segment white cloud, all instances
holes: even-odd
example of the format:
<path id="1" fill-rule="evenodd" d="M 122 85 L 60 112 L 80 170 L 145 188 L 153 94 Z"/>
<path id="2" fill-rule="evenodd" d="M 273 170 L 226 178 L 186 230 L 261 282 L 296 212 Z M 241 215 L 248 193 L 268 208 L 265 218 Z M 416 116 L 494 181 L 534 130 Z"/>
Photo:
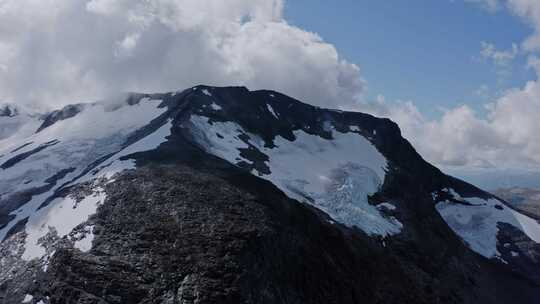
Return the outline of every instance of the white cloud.
<path id="1" fill-rule="evenodd" d="M 475 112 L 471 107 L 464 105 L 444 111 L 441 118 L 437 120 L 428 119 L 419 112 L 412 102 L 387 102 L 380 97 L 377 102 L 367 104 L 361 104 L 358 109 L 377 115 L 391 118 L 399 124 L 405 137 L 409 139 L 424 157 L 436 164 L 446 166 L 493 167 L 504 168 L 540 168 L 540 118 L 540 83 L 537 79 L 529 82 L 521 88 L 512 89 L 507 91 L 493 103 L 486 105 L 487 115 L 481 115 Z M 536 69 L 536 74 L 540 75 L 540 69 Z M 535 64 L 537 60 L 530 60 Z"/>
<path id="2" fill-rule="evenodd" d="M 491 60 L 495 64 L 499 66 L 506 66 L 510 64 L 512 60 L 514 60 L 518 54 L 519 50 L 517 44 L 513 43 L 511 49 L 507 50 L 498 50 L 494 44 L 482 41 L 481 44 L 481 49 L 480 54 L 482 58 Z"/>
<path id="3" fill-rule="evenodd" d="M 515 14 L 520 17 L 524 18 L 534 29 L 534 33 L 523 42 L 523 48 L 528 51 L 536 51 L 540 50 L 540 2 L 536 0 L 507 0 L 507 5 L 510 10 Z"/>
<path id="4" fill-rule="evenodd" d="M 333 45 L 324 42 L 319 36 L 288 24 L 283 17 L 284 0 L 88 0 L 2 0 L 0 4 L 0 101 L 47 104 L 52 106 L 97 99 L 119 91 L 140 91 L 149 92 L 175 90 L 198 84 L 223 85 L 246 85 L 252 89 L 265 88 L 278 90 L 303 100 L 309 100 L 317 104 L 336 107 L 340 104 L 350 104 L 364 92 L 365 84 L 357 66 L 342 59 Z"/>

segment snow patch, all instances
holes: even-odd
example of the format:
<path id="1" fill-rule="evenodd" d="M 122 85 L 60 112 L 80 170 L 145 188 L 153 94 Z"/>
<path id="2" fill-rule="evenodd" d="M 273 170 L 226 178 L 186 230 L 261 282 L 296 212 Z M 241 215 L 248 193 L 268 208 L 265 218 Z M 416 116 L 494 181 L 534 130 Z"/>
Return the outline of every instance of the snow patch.
<path id="1" fill-rule="evenodd" d="M 262 139 L 245 131 L 241 126 L 233 122 L 211 122 L 207 117 L 192 115 L 190 120 L 192 125 L 190 129 L 195 139 L 205 150 L 234 164 L 244 161 L 251 164 L 250 160 L 242 158 L 239 149 L 256 149 L 268 156 L 269 160 L 265 163 L 270 169 L 270 175 L 252 169 L 252 174 L 271 181 L 290 197 L 315 206 L 326 212 L 335 220 L 349 226 L 357 226 L 369 234 L 386 235 L 398 233 L 403 226 L 397 219 L 383 215 L 377 208 L 368 202 L 368 196 L 377 192 L 385 178 L 387 162 L 383 155 L 365 138 L 353 133 L 333 132 L 333 140 L 328 140 L 316 135 L 309 134 L 300 130 L 294 131 L 295 140 L 291 141 L 278 136 L 274 141 L 275 148 L 267 148 Z M 329 122 L 324 122 L 325 129 L 332 132 L 333 128 Z M 247 136 L 249 140 L 241 140 L 241 135 Z"/>
<path id="2" fill-rule="evenodd" d="M 200 144 L 209 152 L 219 157 L 234 163 L 241 158 L 239 149 L 244 148 L 248 148 L 250 147 L 239 138 L 241 134 L 241 127 L 234 123 L 230 122 L 213 122 L 210 125 L 210 119 L 202 116 L 192 115 L 190 120 L 193 125 L 191 129 L 196 140 Z"/>
<path id="3" fill-rule="evenodd" d="M 215 111 L 218 111 L 222 110 L 222 107 L 215 103 L 215 102 L 211 102 L 213 103 L 209 106 Z"/>
<path id="4" fill-rule="evenodd" d="M 396 206 L 392 204 L 385 202 L 383 203 L 381 203 L 377 205 L 377 208 L 380 209 L 386 209 L 391 211 L 396 210 Z"/>
<path id="5" fill-rule="evenodd" d="M 212 94 L 206 89 L 204 89 L 202 90 L 203 94 L 204 94 L 208 96 L 212 96 Z"/>
<path id="6" fill-rule="evenodd" d="M 0 170 L 0 193 L 6 197 L 17 192 L 47 185 L 47 180 L 61 171 L 68 169 L 74 170 L 57 181 L 55 186 L 45 193 L 34 195 L 29 202 L 10 214 L 16 216 L 5 226 L 0 231 L 0 239 L 4 238 L 7 232 L 19 221 L 31 216 L 41 204 L 55 193 L 60 186 L 72 180 L 91 164 L 106 155 L 119 151 L 127 138 L 133 131 L 139 129 L 156 117 L 164 113 L 167 109 L 158 107 L 163 101 L 144 98 L 138 104 L 128 105 L 112 110 L 101 104 L 90 105 L 75 117 L 60 121 L 36 134 L 35 132 L 41 122 L 26 124 L 33 126 L 31 132 L 22 129 L 18 131 L 17 136 L 10 137 L 0 141 L 0 164 L 17 154 L 31 151 L 40 146 L 55 140 L 59 142 L 26 158 L 8 169 Z M 127 161 L 113 164 L 108 168 L 117 172 L 134 166 L 133 162 Z M 12 154 L 11 151 L 28 143 L 31 143 Z"/>
<path id="7" fill-rule="evenodd" d="M 270 113 L 277 119 L 279 119 L 278 115 L 276 113 L 272 107 L 271 105 L 267 104 L 267 108 Z"/>
<path id="8" fill-rule="evenodd" d="M 92 248 L 92 244 L 94 237 L 93 230 L 94 226 L 92 224 L 91 226 L 87 226 L 84 228 L 84 232 L 83 232 L 76 236 L 78 240 L 74 242 L 74 247 L 78 249 L 83 252 L 87 252 Z"/>
<path id="9" fill-rule="evenodd" d="M 324 121 L 322 127 L 324 131 L 329 132 L 333 132 L 334 130 L 334 128 L 331 122 L 329 121 Z"/>
<path id="10" fill-rule="evenodd" d="M 96 212 L 98 206 L 103 203 L 106 197 L 104 190 L 100 188 L 96 188 L 93 194 L 85 197 L 79 202 L 72 197 L 58 198 L 51 202 L 48 206 L 37 211 L 30 218 L 26 226 L 26 237 L 25 250 L 21 258 L 28 260 L 43 257 L 46 253 L 45 249 L 40 242 L 40 238 L 46 235 L 50 232 L 56 233 L 57 237 L 64 237 L 78 225 L 86 221 L 90 216 Z"/>
<path id="11" fill-rule="evenodd" d="M 470 247 L 474 251 L 488 258 L 500 257 L 500 254 L 497 249 L 497 235 L 499 230 L 498 223 L 504 223 L 509 224 L 521 230 L 531 239 L 536 243 L 540 243 L 540 224 L 535 220 L 507 207 L 497 199 L 463 198 L 452 189 L 447 189 L 446 192 L 458 195 L 454 198 L 461 200 L 470 204 L 460 204 L 448 201 L 439 202 L 435 207 L 454 232 L 460 236 Z"/>
<path id="12" fill-rule="evenodd" d="M 171 134 L 172 123 L 169 119 L 166 123 L 153 133 L 130 145 L 120 151 L 104 162 L 104 165 L 99 166 L 98 170 L 89 172 L 84 176 L 80 178 L 71 184 L 86 182 L 98 178 L 102 178 L 111 179 L 114 175 L 123 171 L 135 168 L 135 163 L 133 159 L 120 160 L 123 158 L 135 153 L 149 151 L 156 149 L 161 144 L 166 141 L 168 136 Z"/>
<path id="13" fill-rule="evenodd" d="M 52 257 L 56 252 L 56 250 L 54 250 L 42 257 L 41 261 L 42 265 L 42 268 L 43 272 L 46 272 L 48 268 L 50 261 Z"/>
<path id="14" fill-rule="evenodd" d="M 450 188 L 444 188 L 440 191 L 450 194 L 454 199 L 459 200 L 463 200 L 463 199 L 460 194 L 455 191 L 454 189 Z"/>
<path id="15" fill-rule="evenodd" d="M 33 300 L 33 296 L 29 294 L 26 294 L 24 298 L 21 303 L 29 303 Z"/>

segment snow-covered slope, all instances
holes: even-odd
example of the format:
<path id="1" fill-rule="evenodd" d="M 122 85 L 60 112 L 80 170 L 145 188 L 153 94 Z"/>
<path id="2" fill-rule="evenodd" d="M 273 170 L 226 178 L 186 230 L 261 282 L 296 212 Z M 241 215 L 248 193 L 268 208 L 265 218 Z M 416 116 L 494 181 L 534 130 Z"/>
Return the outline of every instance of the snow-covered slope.
<path id="1" fill-rule="evenodd" d="M 372 199 L 381 189 L 387 178 L 389 171 L 403 171 L 405 166 L 420 159 L 418 155 L 407 155 L 407 151 L 397 145 L 393 134 L 379 134 L 385 130 L 376 127 L 368 128 L 354 119 L 349 119 L 345 112 L 306 107 L 300 110 L 297 105 L 273 92 L 257 92 L 258 101 L 250 101 L 249 110 L 254 113 L 255 118 L 243 117 L 233 113 L 240 110 L 229 98 L 220 96 L 210 88 L 205 88 L 197 101 L 201 103 L 201 108 L 193 111 L 184 125 L 194 139 L 205 151 L 249 170 L 252 174 L 270 181 L 290 197 L 311 205 L 325 212 L 335 221 L 351 227 L 356 227 L 373 236 L 388 236 L 399 234 L 407 224 L 393 215 L 404 213 L 390 201 Z M 508 258 L 526 250 L 517 248 L 518 238 L 525 236 L 530 247 L 540 243 L 540 223 L 510 208 L 493 196 L 462 182 L 456 182 L 469 195 L 465 200 L 449 186 L 455 183 L 453 179 L 437 181 L 439 173 L 419 164 L 412 168 L 418 176 L 418 185 L 424 177 L 437 190 L 430 196 L 433 206 L 444 219 L 450 228 L 474 251 L 486 257 L 507 263 Z M 400 185 L 394 181 L 401 192 L 398 196 L 407 196 L 413 185 Z M 500 223 L 514 227 L 518 230 L 509 236 L 508 228 Z M 503 255 L 496 249 L 505 246 Z M 392 142 L 392 146 L 384 145 L 385 140 Z M 448 186 L 440 189 L 437 183 Z M 383 208 L 388 203 L 392 208 Z M 529 251 L 528 257 L 535 260 Z"/>
<path id="2" fill-rule="evenodd" d="M 501 224 L 508 224 L 522 232 L 529 238 L 536 243 L 540 243 L 540 223 L 533 219 L 512 209 L 496 198 L 485 199 L 476 197 L 470 197 L 464 198 L 452 189 L 443 189 L 442 191 L 450 197 L 437 203 L 436 207 L 438 211 L 451 228 L 469 245 L 471 249 L 488 258 L 497 258 L 502 259 L 502 255 L 498 248 L 504 247 L 508 248 L 511 244 L 509 243 L 501 244 L 498 240 L 499 230 L 502 229 Z M 510 257 L 517 257 L 520 253 L 514 250 Z"/>
<path id="3" fill-rule="evenodd" d="M 21 231 L 25 231 L 22 259 L 40 259 L 44 265 L 54 252 L 54 243 L 65 237 L 79 243 L 86 238 L 85 233 L 70 233 L 80 224 L 84 223 L 104 201 L 106 196 L 99 186 L 103 179 L 111 181 L 115 174 L 135 167 L 135 162 L 127 156 L 138 152 L 152 150 L 165 141 L 173 127 L 172 118 L 164 114 L 178 104 L 166 105 L 163 98 L 176 98 L 178 93 L 132 98 L 122 106 L 112 107 L 101 103 L 72 105 L 46 115 L 34 117 L 2 141 L 0 149 L 0 199 L 3 216 L 0 228 L 0 240 L 4 240 Z M 229 106 L 213 96 L 213 88 L 195 88 L 187 91 L 199 98 L 192 106 L 188 119 L 181 124 L 204 150 L 236 165 L 252 164 L 252 174 L 273 182 L 290 197 L 317 207 L 328 214 L 334 221 L 363 230 L 367 234 L 385 236 L 399 233 L 404 225 L 391 214 L 395 209 L 381 208 L 369 202 L 369 197 L 377 192 L 384 183 L 388 162 L 370 140 L 375 132 L 363 134 L 361 128 L 355 124 L 339 125 L 333 117 L 304 122 L 304 129 L 287 130 L 291 134 L 277 134 L 271 138 L 263 139 L 264 134 L 250 133 L 229 114 Z M 272 121 L 289 123 L 283 107 L 291 111 L 292 104 L 278 104 L 275 93 L 266 93 L 269 102 L 258 108 Z M 86 192 L 75 198 L 63 194 L 69 187 L 90 183 Z M 18 111 L 6 110 L 6 119 L 13 119 Z M 229 116 L 229 121 L 222 119 L 216 120 L 216 115 Z M 158 125 L 145 131 L 156 120 Z M 313 111 L 326 112 L 310 106 Z M 134 136 L 138 130 L 142 135 Z"/>
<path id="4" fill-rule="evenodd" d="M 385 217 L 375 206 L 368 204 L 368 197 L 376 193 L 384 181 L 387 162 L 384 156 L 363 136 L 351 131 L 345 133 L 335 130 L 329 121 L 321 122 L 323 128 L 331 134 L 331 138 L 324 138 L 316 134 L 307 133 L 302 130 L 294 131 L 294 140 L 289 140 L 280 136 L 274 139 L 272 147 L 267 147 L 264 141 L 257 134 L 251 134 L 234 122 L 212 122 L 208 117 L 193 115 L 190 120 L 192 125 L 190 129 L 195 139 L 205 150 L 234 164 L 245 162 L 253 163 L 242 151 L 257 152 L 265 158 L 264 162 L 265 168 L 255 168 L 251 172 L 258 176 L 271 181 L 290 197 L 312 205 L 326 212 L 336 221 L 351 226 L 355 226 L 370 234 L 384 235 L 399 233 L 402 224 L 393 217 Z M 272 109 L 271 105 L 267 105 L 268 111 L 278 120 L 278 116 Z"/>
<path id="5" fill-rule="evenodd" d="M 59 251 L 64 259 L 66 250 L 92 256 L 81 264 L 101 265 L 103 251 L 94 256 L 96 246 L 114 256 L 111 245 L 123 237 L 136 244 L 143 240 L 129 239 L 138 232 L 123 234 L 123 216 L 136 218 L 146 211 L 155 212 L 168 222 L 158 223 L 140 236 L 152 240 L 153 233 L 170 234 L 159 230 L 162 225 L 182 223 L 176 216 L 187 210 L 206 209 L 201 213 L 190 213 L 180 218 L 191 223 L 187 230 L 190 234 L 210 231 L 222 241 L 230 242 L 222 234 L 243 223 L 249 223 L 245 230 L 231 237 L 244 240 L 244 233 L 262 225 L 261 220 L 275 221 L 278 214 L 288 214 L 291 218 L 278 219 L 272 227 L 287 242 L 318 257 L 318 253 L 302 247 L 306 244 L 320 250 L 319 233 L 325 231 L 324 239 L 334 244 L 345 244 L 342 252 L 324 253 L 341 275 L 350 259 L 366 258 L 366 251 L 378 266 L 391 263 L 395 273 L 414 273 L 410 280 L 416 282 L 418 272 L 431 280 L 444 271 L 443 285 L 456 283 L 445 279 L 454 275 L 468 282 L 478 275 L 476 266 L 484 261 L 509 269 L 540 283 L 540 269 L 536 260 L 540 254 L 540 225 L 534 220 L 512 209 L 491 195 L 444 174 L 423 160 L 403 137 L 394 122 L 364 114 L 317 108 L 273 91 L 250 91 L 244 88 L 219 88 L 199 86 L 180 92 L 157 94 L 131 94 L 124 103 L 111 105 L 103 103 L 77 104 L 43 115 L 35 115 L 12 106 L 0 108 L 0 287 L 5 282 L 20 282 L 7 289 L 21 297 L 27 293 L 35 301 L 46 299 L 41 293 L 29 293 L 32 283 L 54 266 Z M 212 200 L 226 216 L 212 213 L 204 200 L 216 191 L 212 183 L 197 184 L 185 189 L 161 177 L 171 169 L 193 173 L 229 182 L 222 189 L 231 200 Z M 136 190 L 151 189 L 150 197 L 133 210 L 111 211 L 118 201 L 139 199 L 121 191 L 126 184 Z M 142 251 L 145 261 L 161 260 L 163 252 L 183 250 L 177 240 L 169 240 L 171 247 L 159 254 L 145 247 Z M 224 226 L 200 226 L 208 217 L 225 222 Z M 253 202 L 256 195 L 266 195 L 281 202 Z M 247 218 L 238 219 L 237 200 L 241 201 L 242 210 L 248 213 Z M 208 191 L 193 207 L 183 203 Z M 251 194 L 239 197 L 232 188 L 239 186 Z M 166 209 L 154 197 L 163 197 L 163 205 L 182 206 L 177 210 Z M 299 239 L 287 233 L 301 229 L 303 237 Z M 422 286 L 420 293 L 442 287 L 431 286 L 427 289 Z M 302 226 L 317 221 L 316 228 Z M 150 177 L 154 178 L 135 185 L 131 184 Z M 500 274 L 499 269 L 490 269 L 490 273 Z M 157 177 L 153 170 L 165 170 Z M 285 199 L 289 207 L 280 206 Z M 160 184 L 154 185 L 153 179 L 160 180 Z"/>
<path id="6" fill-rule="evenodd" d="M 384 237 L 400 233 L 404 225 L 396 216 L 400 209 L 390 202 L 370 199 L 381 190 L 391 163 L 375 143 L 384 137 L 377 133 L 377 126 L 367 129 L 341 111 L 332 111 L 295 103 L 274 92 L 257 92 L 257 102 L 242 104 L 210 87 L 195 87 L 184 92 L 152 95 L 134 95 L 122 106 L 112 107 L 102 103 L 74 105 L 38 118 L 30 116 L 21 129 L 1 141 L 0 152 L 0 195 L 4 214 L 0 227 L 0 239 L 4 239 L 21 229 L 19 225 L 25 225 L 27 234 L 24 258 L 40 258 L 45 255 L 45 248 L 39 244 L 39 239 L 52 231 L 60 238 L 69 234 L 74 227 L 85 221 L 103 199 L 98 186 L 83 198 L 75 200 L 57 195 L 64 189 L 84 183 L 91 183 L 102 178 L 111 179 L 116 173 L 135 168 L 135 161 L 126 156 L 139 152 L 157 148 L 170 134 L 175 117 L 169 117 L 167 111 L 179 106 L 178 100 L 190 96 L 189 104 L 181 104 L 186 110 L 179 125 L 203 150 L 249 171 L 254 175 L 270 181 L 290 197 L 313 206 L 327 213 L 333 221 L 352 227 L 357 227 L 369 235 Z M 506 207 L 500 210 L 492 206 L 501 205 L 492 198 L 481 203 L 468 199 L 469 204 L 455 204 L 447 200 L 437 203 L 437 209 L 454 231 L 467 242 L 472 249 L 489 258 L 498 256 L 496 241 L 499 221 L 522 228 L 524 216 Z M 65 226 L 59 225 L 55 214 L 78 218 Z M 4 119 L 13 119 L 20 115 L 20 111 L 6 106 Z M 158 125 L 138 136 L 133 135 L 147 127 L 159 117 Z M 243 107 L 251 107 L 248 117 L 236 109 L 239 105 Z M 534 241 L 540 241 L 528 229 L 521 229 Z M 93 201 L 89 206 L 80 206 L 81 201 Z M 535 227 L 535 222 L 527 219 L 528 227 Z M 61 209 L 69 204 L 73 206 L 67 211 Z"/>
<path id="7" fill-rule="evenodd" d="M 56 238 L 62 238 L 83 222 L 95 211 L 98 204 L 103 202 L 105 196 L 96 185 L 84 198 L 58 197 L 57 192 L 68 186 L 96 180 L 100 178 L 110 178 L 117 172 L 134 167 L 133 161 L 119 159 L 133 153 L 153 149 L 165 140 L 171 127 L 170 123 L 164 125 L 155 132 L 151 132 L 141 139 L 132 143 L 128 141 L 131 135 L 165 112 L 166 107 L 159 107 L 162 101 L 143 98 L 138 103 L 131 105 L 126 104 L 113 110 L 102 104 L 88 105 L 76 115 L 53 123 L 28 136 L 13 136 L 2 141 L 0 163 L 0 202 L 4 212 L 8 213 L 7 219 L 0 229 L 0 241 L 14 233 L 18 224 L 25 223 L 26 241 L 22 257 L 26 259 L 41 258 L 46 254 L 46 248 L 40 244 L 40 239 L 50 233 L 54 234 Z"/>
<path id="8" fill-rule="evenodd" d="M 23 107 L 11 104 L 0 104 L 0 148 L 9 145 L 8 138 L 19 138 L 28 136 L 34 132 L 40 123 L 39 115 L 30 111 Z M 0 155 L 2 155 L 1 151 Z"/>

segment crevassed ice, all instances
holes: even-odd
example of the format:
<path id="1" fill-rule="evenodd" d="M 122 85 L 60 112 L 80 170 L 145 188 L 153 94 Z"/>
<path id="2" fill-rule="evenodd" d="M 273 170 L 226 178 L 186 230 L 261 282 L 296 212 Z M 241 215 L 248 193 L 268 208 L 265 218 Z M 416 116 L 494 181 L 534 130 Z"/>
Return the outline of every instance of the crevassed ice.
<path id="1" fill-rule="evenodd" d="M 458 195 L 456 198 L 466 201 L 472 205 L 454 203 L 449 201 L 445 201 L 437 203 L 436 208 L 443 218 L 453 231 L 457 234 L 468 244 L 471 249 L 487 258 L 492 258 L 500 256 L 497 246 L 498 223 L 504 223 L 509 224 L 521 230 L 531 239 L 536 243 L 540 243 L 540 225 L 537 221 L 506 206 L 496 199 L 464 198 Z M 453 194 L 457 193 L 451 188 L 449 193 Z"/>
<path id="2" fill-rule="evenodd" d="M 346 163 L 332 170 L 328 176 L 325 185 L 325 190 L 321 195 L 314 194 L 314 205 L 332 216 L 336 220 L 349 226 L 356 226 L 368 234 L 384 236 L 399 233 L 403 227 L 401 223 L 393 217 L 386 217 L 382 216 L 378 208 L 368 203 L 367 197 L 376 192 L 380 186 L 381 181 L 375 173 L 370 168 L 352 163 Z"/>
<path id="3" fill-rule="evenodd" d="M 388 235 L 398 233 L 403 226 L 397 219 L 385 216 L 375 207 L 368 203 L 368 195 L 377 192 L 385 177 L 387 162 L 383 155 L 366 139 L 358 134 L 333 131 L 333 140 L 329 140 L 300 131 L 293 132 L 296 138 L 293 142 L 279 136 L 274 140 L 275 148 L 267 148 L 258 136 L 245 132 L 242 127 L 233 122 L 209 122 L 207 117 L 191 115 L 191 131 L 196 141 L 209 152 L 234 164 L 240 161 L 251 162 L 242 158 L 239 149 L 250 148 L 239 136 L 244 133 L 249 136 L 251 145 L 268 156 L 269 160 L 266 164 L 270 169 L 271 173 L 267 175 L 257 171 L 251 172 L 271 181 L 289 196 L 315 206 L 329 214 L 335 220 L 349 226 L 357 226 L 369 234 Z M 332 130 L 331 124 L 326 123 L 325 128 Z"/>

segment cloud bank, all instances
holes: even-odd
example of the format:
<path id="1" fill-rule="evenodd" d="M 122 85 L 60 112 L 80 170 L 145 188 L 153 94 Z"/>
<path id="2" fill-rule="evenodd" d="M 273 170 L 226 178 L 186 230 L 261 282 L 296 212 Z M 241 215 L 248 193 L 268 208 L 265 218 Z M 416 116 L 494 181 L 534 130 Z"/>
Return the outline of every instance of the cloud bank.
<path id="1" fill-rule="evenodd" d="M 0 101 L 52 107 L 83 101 L 92 101 L 124 91 L 157 92 L 176 90 L 199 84 L 222 85 L 245 85 L 252 89 L 274 89 L 310 103 L 327 107 L 358 110 L 393 119 L 400 124 L 404 134 L 427 159 L 439 165 L 470 167 L 523 167 L 540 164 L 540 87 L 540 83 L 534 79 L 522 87 L 510 90 L 487 106 L 487 116 L 479 115 L 466 105 L 446 110 L 439 120 L 427 120 L 411 101 L 387 102 L 382 96 L 372 103 L 364 100 L 366 85 L 358 66 L 341 59 L 336 48 L 317 35 L 288 24 L 283 15 L 284 0 L 0 0 Z M 488 43 L 482 44 L 482 57 L 504 67 L 520 52 L 531 55 L 540 49 L 540 2 L 533 0 L 466 0 L 482 4 L 491 11 L 505 7 L 528 23 L 535 31 L 526 41 L 503 52 Z M 540 61 L 531 56 L 530 66 L 540 72 Z"/>
<path id="2" fill-rule="evenodd" d="M 278 90 L 297 98 L 335 107 L 352 102 L 363 93 L 365 85 L 357 66 L 340 58 L 334 46 L 323 41 L 319 36 L 288 24 L 283 17 L 283 0 L 68 0 L 0 0 L 0 101 L 46 105 L 55 107 L 74 102 L 94 100 L 121 91 L 138 91 L 149 92 L 174 90 L 199 84 L 222 85 L 245 85 L 252 89 L 265 88 Z"/>
<path id="3" fill-rule="evenodd" d="M 412 102 L 386 102 L 381 97 L 377 103 L 360 105 L 359 109 L 380 116 L 391 118 L 399 124 L 405 137 L 409 139 L 423 156 L 436 164 L 446 166 L 460 166 L 486 168 L 523 168 L 540 167 L 540 119 L 540 83 L 536 81 L 530 81 L 524 87 L 510 90 L 493 103 L 486 105 L 487 115 L 479 115 L 471 107 L 464 105 L 451 109 L 445 110 L 440 120 L 429 120 L 416 108 Z"/>

